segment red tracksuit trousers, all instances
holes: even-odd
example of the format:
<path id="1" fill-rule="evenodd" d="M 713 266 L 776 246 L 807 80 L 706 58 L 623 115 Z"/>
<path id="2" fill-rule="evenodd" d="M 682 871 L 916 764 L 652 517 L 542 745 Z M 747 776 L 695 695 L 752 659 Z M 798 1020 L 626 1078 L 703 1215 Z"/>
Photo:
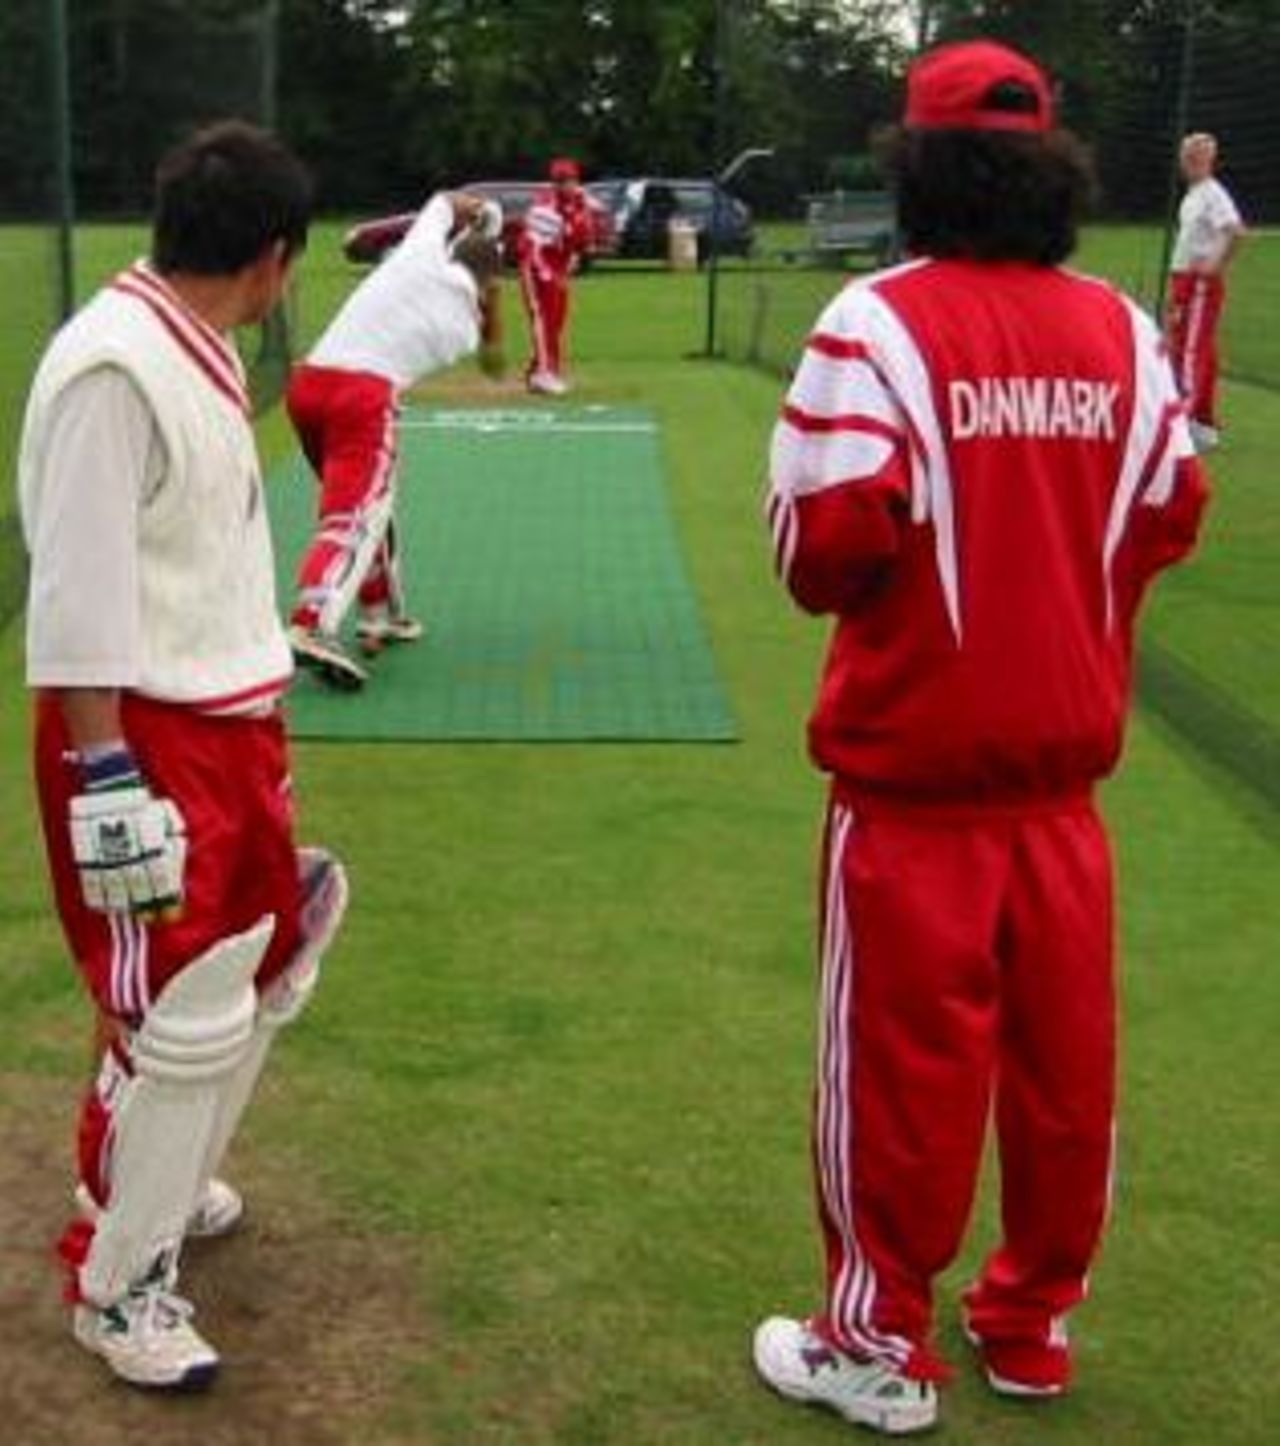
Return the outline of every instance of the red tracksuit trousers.
<path id="1" fill-rule="evenodd" d="M 532 354 L 527 369 L 527 376 L 541 371 L 558 377 L 563 375 L 564 358 L 562 341 L 569 310 L 569 284 L 567 274 L 556 272 L 547 274 L 523 264 L 520 269 L 522 292 L 528 314 Z"/>
<path id="2" fill-rule="evenodd" d="M 1176 379 L 1192 420 L 1207 426 L 1217 427 L 1216 397 L 1219 362 L 1218 333 L 1225 300 L 1225 287 L 1221 275 L 1203 275 L 1190 272 L 1174 272 L 1170 279 L 1170 305 L 1171 309 L 1170 350 Z"/>
<path id="3" fill-rule="evenodd" d="M 185 900 L 179 917 L 167 923 L 147 923 L 132 915 L 94 912 L 83 903 L 67 825 L 69 801 L 81 788 L 80 774 L 59 707 L 51 696 L 41 696 L 36 709 L 35 764 L 38 794 L 57 907 L 71 954 L 101 1015 L 136 1028 L 172 977 L 224 938 L 247 929 L 268 913 L 277 923 L 257 978 L 260 985 L 271 982 L 298 949 L 300 897 L 287 743 L 282 716 L 215 716 L 125 693 L 121 697 L 123 728 L 144 774 L 158 795 L 173 799 L 185 821 L 189 845 L 185 873 Z M 78 1137 L 80 1176 L 97 1200 L 106 1198 L 115 1101 L 120 1073 L 130 1070 L 127 1046 L 122 1040 L 109 1051 L 97 1079 L 83 1101 Z M 84 1245 L 88 1235 L 82 1223 L 74 1232 Z"/>
<path id="4" fill-rule="evenodd" d="M 915 1377 L 946 1374 L 930 1345 L 933 1279 L 955 1259 L 970 1214 L 991 1114 L 999 1149 L 1003 1237 L 965 1298 L 968 1324 L 985 1342 L 998 1343 L 1023 1380 L 1063 1383 L 1070 1369 L 1060 1317 L 1081 1299 L 1108 1209 L 1114 1105 L 1114 1019 L 1111 862 L 1104 828 L 1091 803 L 964 821 L 878 810 L 864 813 L 834 795 L 827 816 L 821 906 L 821 1013 L 813 1140 L 819 1213 L 826 1246 L 828 1298 L 815 1327 L 851 1355 L 883 1359 Z"/>
<path id="5" fill-rule="evenodd" d="M 397 459 L 396 426 L 399 404 L 393 385 L 381 376 L 303 364 L 294 369 L 286 394 L 286 407 L 303 450 L 320 483 L 318 527 L 298 569 L 298 594 L 291 620 L 303 626 L 337 633 L 350 599 L 357 597 L 362 608 L 401 607 L 402 595 L 392 519 Z"/>

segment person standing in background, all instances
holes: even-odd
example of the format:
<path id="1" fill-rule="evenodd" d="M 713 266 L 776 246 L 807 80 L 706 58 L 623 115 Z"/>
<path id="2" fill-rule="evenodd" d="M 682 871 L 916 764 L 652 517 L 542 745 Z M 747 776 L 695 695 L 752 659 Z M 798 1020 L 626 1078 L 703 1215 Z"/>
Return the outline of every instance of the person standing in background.
<path id="1" fill-rule="evenodd" d="M 564 338 L 570 307 L 570 276 L 578 267 L 590 240 L 590 216 L 577 162 L 569 158 L 556 158 L 549 166 L 550 187 L 538 191 L 525 215 L 518 245 L 518 258 L 521 286 L 530 326 L 531 356 L 526 371 L 526 385 L 531 392 L 559 395 L 570 390 L 564 367 Z"/>
<path id="2" fill-rule="evenodd" d="M 1219 331 L 1226 298 L 1226 274 L 1246 230 L 1235 200 L 1214 173 L 1218 154 L 1218 140 L 1207 132 L 1188 133 L 1180 144 L 1179 161 L 1187 186 L 1179 208 L 1177 234 L 1172 255 L 1166 333 L 1178 384 L 1188 404 L 1192 435 L 1198 449 L 1205 452 L 1218 444 L 1220 437 L 1216 400 L 1219 365 Z"/>
<path id="3" fill-rule="evenodd" d="M 145 1389 L 190 1390 L 213 1380 L 220 1358 L 191 1323 L 192 1308 L 176 1291 L 183 1238 L 232 1229 L 243 1209 L 240 1195 L 215 1174 L 251 1094 L 275 1031 L 301 1012 L 347 903 L 343 868 L 323 850 L 296 848 L 287 745 L 280 704 L 293 669 L 277 606 L 271 541 L 245 377 L 232 331 L 262 321 L 278 303 L 309 229 L 312 185 L 300 162 L 271 134 L 233 120 L 208 127 L 164 156 L 157 170 L 151 256 L 120 273 L 56 334 L 41 360 L 28 398 L 19 457 L 20 512 L 30 558 L 26 674 L 36 693 L 35 772 L 46 847 L 62 930 L 103 1023 L 100 1069 L 83 1105 L 79 1134 L 79 1214 L 61 1238 L 75 1340 L 123 1380 Z"/>
<path id="4" fill-rule="evenodd" d="M 1108 284 L 1065 268 L 1092 178 L 1079 142 L 1055 126 L 1050 82 L 1035 62 L 999 44 L 972 41 L 927 52 L 909 70 L 906 113 L 888 158 L 908 262 L 846 286 L 816 322 L 774 432 L 768 510 L 780 578 L 802 608 L 836 621 L 808 737 L 814 762 L 831 776 L 822 865 L 820 1038 L 812 1140 L 827 1291 L 815 1315 L 765 1319 L 752 1341 L 756 1371 L 777 1393 L 893 1435 L 932 1427 L 947 1368 L 932 1341 L 935 1279 L 956 1257 L 974 1197 L 990 1114 L 1000 1150 L 1002 1236 L 964 1296 L 962 1321 L 990 1389 L 1014 1397 L 1050 1397 L 1067 1389 L 1073 1368 L 1065 1318 L 1082 1297 L 1107 1214 L 1113 1163 L 1115 1024 L 1111 858 L 1093 792 L 1122 752 L 1136 611 L 1155 574 L 1187 553 L 1196 539 L 1207 488 L 1157 329 L 1139 307 Z"/>

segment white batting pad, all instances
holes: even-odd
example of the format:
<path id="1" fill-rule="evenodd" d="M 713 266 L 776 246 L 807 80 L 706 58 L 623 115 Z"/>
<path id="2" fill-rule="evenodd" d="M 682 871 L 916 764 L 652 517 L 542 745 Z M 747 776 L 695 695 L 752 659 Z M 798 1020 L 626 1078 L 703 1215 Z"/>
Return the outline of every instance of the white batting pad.
<path id="1" fill-rule="evenodd" d="M 353 520 L 354 536 L 349 545 L 350 550 L 336 574 L 325 582 L 326 593 L 320 607 L 318 625 L 321 631 L 329 636 L 337 634 L 375 557 L 392 517 L 393 488 L 387 488 Z"/>
<path id="2" fill-rule="evenodd" d="M 164 989 L 129 1044 L 134 1071 L 116 1108 L 108 1205 L 99 1218 L 90 1250 L 80 1274 L 80 1287 L 86 1299 L 102 1307 L 114 1303 L 144 1274 L 161 1250 L 178 1250 L 202 1179 L 202 1168 L 215 1122 L 221 1090 L 251 1042 L 256 1001 L 253 980 L 274 931 L 275 917 L 268 914 L 247 932 L 222 940 L 183 968 Z"/>
<path id="3" fill-rule="evenodd" d="M 347 907 L 350 889 L 342 863 L 322 848 L 306 847 L 297 850 L 299 878 L 303 895 L 300 917 L 301 939 L 296 950 L 280 974 L 265 988 L 259 1000 L 251 1039 L 220 1090 L 216 1115 L 200 1177 L 200 1189 L 218 1170 L 252 1096 L 277 1030 L 297 1018 L 306 1006 L 316 987 L 321 959 L 337 931 Z"/>

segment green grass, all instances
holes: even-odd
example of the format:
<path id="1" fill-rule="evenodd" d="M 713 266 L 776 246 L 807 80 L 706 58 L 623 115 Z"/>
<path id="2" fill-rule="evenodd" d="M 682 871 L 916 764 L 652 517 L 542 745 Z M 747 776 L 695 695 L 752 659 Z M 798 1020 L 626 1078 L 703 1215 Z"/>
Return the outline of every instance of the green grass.
<path id="1" fill-rule="evenodd" d="M 637 270 L 592 274 L 576 288 L 574 340 L 584 400 L 643 401 L 663 420 L 673 507 L 744 739 L 738 746 L 304 745 L 295 758 L 304 836 L 326 841 L 350 862 L 356 902 L 311 1013 L 281 1045 L 271 1090 L 249 1123 L 241 1182 L 253 1190 L 255 1151 L 276 1151 L 294 1164 L 299 1189 L 318 1190 L 403 1251 L 404 1282 L 430 1323 L 434 1346 L 361 1437 L 370 1444 L 494 1443 L 524 1446 L 759 1446 L 850 1439 L 846 1426 L 778 1404 L 752 1381 L 745 1359 L 750 1329 L 763 1312 L 814 1305 L 820 1264 L 811 1216 L 805 1132 L 814 1018 L 810 905 L 821 785 L 802 757 L 802 728 L 825 632 L 790 609 L 772 579 L 758 504 L 779 383 L 754 372 L 684 357 L 703 343 L 702 279 Z M 1112 1232 L 1079 1324 L 1080 1391 L 1046 1412 L 993 1401 L 965 1369 L 946 1401 L 945 1439 L 966 1446 L 1263 1446 L 1279 1414 L 1276 1092 L 1275 846 L 1212 768 L 1141 717 L 1106 803 L 1119 843 L 1127 988 L 1120 1174 Z M 1266 442 L 1280 426 L 1280 401 L 1268 393 L 1230 388 L 1231 446 L 1220 455 L 1218 511 L 1200 563 L 1165 589 L 1150 619 L 1161 638 L 1277 717 L 1266 573 L 1277 513 Z M 0 1049 L 9 1069 L 65 1079 L 69 1101 L 83 1069 L 76 992 L 49 916 L 28 783 L 18 627 L 0 638 L 0 785 Z M 322 227 L 305 267 L 304 329 L 314 331 L 352 278 Z M 956 1285 L 994 1228 L 987 1194 L 966 1256 L 941 1291 L 943 1344 L 963 1362 L 952 1313 Z M 81 261 L 102 275 L 129 248 L 105 231 L 86 240 Z M 262 430 L 272 461 L 288 443 L 278 414 Z"/>
<path id="2" fill-rule="evenodd" d="M 781 259 L 804 252 L 804 228 L 793 225 L 762 226 L 758 254 L 751 263 L 727 259 L 721 269 L 722 313 L 719 324 L 721 342 L 730 355 L 741 357 L 755 347 L 768 365 L 780 371 L 788 367 L 819 309 L 851 275 L 862 273 L 871 265 L 866 257 L 853 256 L 846 267 L 813 267 Z M 1232 268 L 1222 341 L 1225 368 L 1234 379 L 1280 389 L 1280 329 L 1263 322 L 1280 311 L 1280 233 L 1262 232 L 1248 238 Z M 1112 225 L 1086 228 L 1072 265 L 1110 277 L 1154 311 L 1161 289 L 1162 233 L 1152 226 Z"/>

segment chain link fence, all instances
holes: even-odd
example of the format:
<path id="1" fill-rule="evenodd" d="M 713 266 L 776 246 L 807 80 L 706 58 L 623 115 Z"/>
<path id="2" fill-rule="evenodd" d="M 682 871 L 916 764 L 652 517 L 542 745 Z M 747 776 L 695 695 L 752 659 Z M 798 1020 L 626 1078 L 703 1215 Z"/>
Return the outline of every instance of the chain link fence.
<path id="1" fill-rule="evenodd" d="M 1175 164 L 1179 138 L 1190 129 L 1214 132 L 1220 141 L 1220 175 L 1237 199 L 1253 233 L 1234 263 L 1223 337 L 1226 375 L 1236 380 L 1280 390 L 1280 331 L 1261 322 L 1280 308 L 1280 172 L 1275 163 L 1275 144 L 1280 132 L 1280 26 L 1267 26 L 1229 6 L 1203 6 L 1193 0 L 1185 6 L 1169 6 L 1166 22 L 1152 28 L 1143 47 L 1125 58 L 1123 73 L 1104 88 L 1093 71 L 1068 64 L 1056 70 L 1063 120 L 1092 147 L 1100 181 L 1100 201 L 1077 262 L 1111 277 L 1154 312 L 1161 308 L 1180 186 Z M 783 375 L 793 366 L 808 329 L 825 301 L 853 274 L 870 269 L 885 258 L 877 239 L 891 203 L 867 168 L 874 127 L 896 119 L 901 93 L 894 93 L 870 126 L 846 132 L 847 150 L 818 167 L 810 157 L 807 175 L 826 178 L 824 192 L 776 197 L 767 162 L 746 171 L 735 188 L 762 213 L 779 217 L 762 225 L 755 255 L 746 262 L 720 257 L 715 288 L 717 353 Z M 830 244 L 839 227 L 820 224 L 823 207 L 869 224 L 869 231 L 847 246 Z M 1016 44 L 1022 39 L 1017 23 L 988 20 L 982 30 Z M 856 189 L 841 185 L 845 174 L 862 171 Z M 731 27 L 725 67 L 734 70 Z"/>

